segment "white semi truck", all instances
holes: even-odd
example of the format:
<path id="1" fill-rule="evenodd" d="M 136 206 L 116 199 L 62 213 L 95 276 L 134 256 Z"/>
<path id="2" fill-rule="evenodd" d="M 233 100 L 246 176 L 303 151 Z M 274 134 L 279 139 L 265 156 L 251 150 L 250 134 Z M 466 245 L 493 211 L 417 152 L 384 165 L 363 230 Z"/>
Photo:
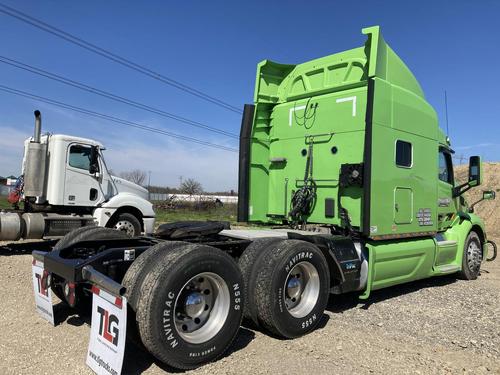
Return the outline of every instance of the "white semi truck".
<path id="1" fill-rule="evenodd" d="M 94 140 L 65 135 L 41 134 L 41 113 L 35 110 L 35 127 L 34 136 L 25 141 L 22 169 L 22 181 L 18 187 L 18 194 L 23 203 L 23 208 L 0 212 L 0 240 L 39 239 L 46 237 L 62 236 L 76 228 L 93 225 L 118 229 L 132 236 L 152 233 L 154 229 L 155 215 L 152 204 L 148 200 L 148 191 L 141 186 L 111 175 L 106 165 L 102 152 L 104 148 L 102 144 Z"/>

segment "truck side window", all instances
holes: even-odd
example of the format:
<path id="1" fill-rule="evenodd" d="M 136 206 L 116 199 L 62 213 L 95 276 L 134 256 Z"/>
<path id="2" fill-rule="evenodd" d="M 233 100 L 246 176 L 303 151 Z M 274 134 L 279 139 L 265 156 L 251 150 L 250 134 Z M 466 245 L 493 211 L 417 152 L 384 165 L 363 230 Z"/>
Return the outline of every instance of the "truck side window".
<path id="1" fill-rule="evenodd" d="M 90 159 L 91 149 L 89 146 L 75 145 L 71 145 L 69 153 L 69 165 L 76 168 L 81 169 L 88 171 L 90 166 Z"/>
<path id="2" fill-rule="evenodd" d="M 453 185 L 453 171 L 452 166 L 451 155 L 447 152 L 443 150 L 440 150 L 439 155 L 439 173 L 438 178 L 442 181 Z"/>
<path id="3" fill-rule="evenodd" d="M 412 164 L 412 144 L 408 142 L 400 140 L 397 140 L 396 145 L 396 154 L 395 159 L 396 165 L 400 167 L 411 168 Z"/>

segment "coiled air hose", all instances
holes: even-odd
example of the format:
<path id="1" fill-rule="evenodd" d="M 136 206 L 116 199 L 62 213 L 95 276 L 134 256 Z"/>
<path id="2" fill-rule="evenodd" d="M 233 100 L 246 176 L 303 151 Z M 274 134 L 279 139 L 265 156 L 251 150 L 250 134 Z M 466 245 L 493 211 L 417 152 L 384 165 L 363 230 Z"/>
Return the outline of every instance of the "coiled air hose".
<path id="1" fill-rule="evenodd" d="M 297 190 L 293 195 L 291 201 L 291 210 L 289 214 L 291 218 L 292 223 L 296 225 L 301 224 L 305 224 L 306 218 L 311 212 L 314 206 L 316 197 L 316 184 L 313 178 L 313 141 L 311 140 L 309 144 L 304 180 L 303 179 L 304 185 Z"/>
<path id="2" fill-rule="evenodd" d="M 493 255 L 489 258 L 485 259 L 488 261 L 492 261 L 496 259 L 497 255 L 497 247 L 496 243 L 490 240 L 489 239 L 486 243 L 491 245 L 493 250 Z"/>

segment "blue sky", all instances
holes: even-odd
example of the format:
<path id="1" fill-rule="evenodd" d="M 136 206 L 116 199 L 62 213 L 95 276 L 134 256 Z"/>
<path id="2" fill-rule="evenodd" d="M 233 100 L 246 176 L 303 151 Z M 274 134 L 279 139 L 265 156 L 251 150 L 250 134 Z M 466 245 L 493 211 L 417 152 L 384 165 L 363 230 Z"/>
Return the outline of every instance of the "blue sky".
<path id="1" fill-rule="evenodd" d="M 416 75 L 444 127 L 444 89 L 448 94 L 450 137 L 458 155 L 482 155 L 485 160 L 500 160 L 500 133 L 497 128 L 500 120 L 500 76 L 497 70 L 500 57 L 500 33 L 497 26 L 500 2 L 492 0 L 475 1 L 371 1 L 345 2 L 323 1 L 189 1 L 177 2 L 155 1 L 23 1 L 1 0 L 6 4 L 129 59 L 238 107 L 252 101 L 256 66 L 260 60 L 269 59 L 285 63 L 298 63 L 361 45 L 365 40 L 360 28 L 380 24 L 385 39 Z M 31 134 L 33 126 L 33 109 L 42 110 L 44 131 L 77 135 L 100 140 L 107 146 L 108 165 L 116 172 L 136 168 L 152 171 L 152 184 L 177 186 L 180 176 L 199 179 L 207 190 L 237 189 L 237 154 L 205 147 L 126 127 L 0 92 L 0 175 L 19 174 L 23 139 Z M 125 68 L 10 17 L 0 14 L 0 54 L 95 87 L 234 133 L 239 134 L 240 116 Z M 129 120 L 231 147 L 237 147 L 237 140 L 198 129 L 45 79 L 0 63 L 0 84 Z"/>

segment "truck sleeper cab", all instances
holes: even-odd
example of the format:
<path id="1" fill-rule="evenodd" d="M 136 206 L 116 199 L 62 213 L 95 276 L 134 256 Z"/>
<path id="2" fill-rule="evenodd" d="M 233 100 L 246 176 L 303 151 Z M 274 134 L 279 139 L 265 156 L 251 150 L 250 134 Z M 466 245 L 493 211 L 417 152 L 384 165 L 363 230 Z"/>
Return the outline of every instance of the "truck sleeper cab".
<path id="1" fill-rule="evenodd" d="M 468 182 L 458 186 L 454 183 L 450 143 L 438 126 L 436 115 L 411 72 L 384 41 L 378 27 L 363 29 L 368 38 L 364 46 L 298 65 L 287 65 L 264 61 L 258 65 L 254 104 L 245 106 L 241 127 L 240 146 L 238 220 L 263 225 L 261 229 L 230 229 L 227 223 L 207 222 L 179 222 L 160 226 L 153 237 L 124 239 L 108 231 L 100 241 L 93 231 L 68 235 L 52 252 L 34 251 L 34 257 L 45 264 L 45 286 L 51 286 L 68 304 L 78 305 L 93 284 L 114 294 L 126 296 L 141 342 L 156 358 L 174 367 L 189 369 L 219 358 L 235 338 L 241 320 L 276 336 L 294 338 L 312 331 L 320 322 L 330 294 L 357 292 L 361 299 L 369 299 L 370 291 L 428 277 L 455 273 L 469 281 L 478 277 L 482 260 L 486 259 L 488 242 L 482 221 L 468 209 L 462 197 L 464 191 L 481 183 L 481 163 L 478 157 L 471 157 Z M 494 194 L 485 194 L 486 199 L 494 198 Z"/>

